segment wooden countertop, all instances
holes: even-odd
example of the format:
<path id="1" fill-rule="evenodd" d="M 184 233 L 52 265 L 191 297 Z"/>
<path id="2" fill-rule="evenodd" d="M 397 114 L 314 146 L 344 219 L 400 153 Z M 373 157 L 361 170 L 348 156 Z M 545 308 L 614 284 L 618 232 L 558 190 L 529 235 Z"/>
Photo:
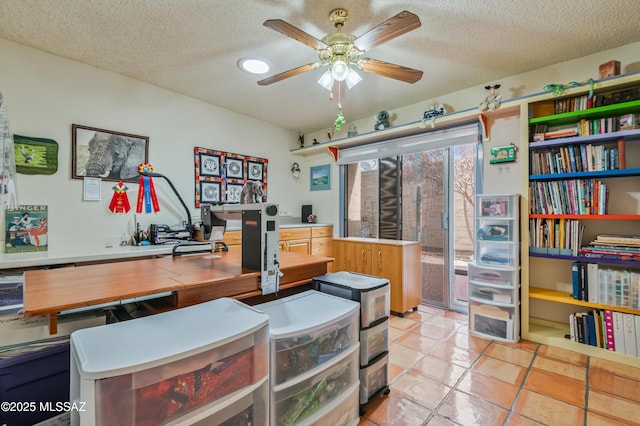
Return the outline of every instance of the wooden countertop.
<path id="1" fill-rule="evenodd" d="M 149 259 L 63 268 L 26 271 L 24 285 L 24 316 L 49 315 L 50 333 L 55 334 L 57 327 L 57 314 L 62 311 L 117 302 L 123 300 L 169 292 L 185 293 L 184 301 L 178 301 L 178 307 L 226 296 L 250 297 L 261 294 L 259 279 L 261 274 L 257 271 L 243 270 L 241 266 L 241 251 L 233 252 Z M 287 288 L 310 282 L 313 277 L 326 273 L 327 264 L 332 258 L 280 251 L 280 268 L 283 275 L 280 281 L 280 288 Z"/>

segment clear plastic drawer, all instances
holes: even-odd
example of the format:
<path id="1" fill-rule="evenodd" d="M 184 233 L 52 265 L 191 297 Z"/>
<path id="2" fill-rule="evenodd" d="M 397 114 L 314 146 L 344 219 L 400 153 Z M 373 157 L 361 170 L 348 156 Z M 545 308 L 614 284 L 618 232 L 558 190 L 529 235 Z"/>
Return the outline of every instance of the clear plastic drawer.
<path id="1" fill-rule="evenodd" d="M 389 347 L 389 319 L 376 326 L 366 329 L 360 331 L 360 365 L 366 365 L 381 353 L 388 351 Z"/>
<path id="2" fill-rule="evenodd" d="M 388 385 L 388 354 L 385 354 L 369 366 L 365 367 L 360 370 L 360 403 L 362 404 L 366 403 L 378 392 Z"/>
<path id="3" fill-rule="evenodd" d="M 272 393 L 272 424 L 283 425 L 289 425 L 300 424 L 310 417 L 324 409 L 334 400 L 339 397 L 353 384 L 358 382 L 359 356 L 359 351 L 357 346 L 350 351 L 335 359 L 333 365 L 307 377 L 302 377 L 294 383 Z"/>
<path id="4" fill-rule="evenodd" d="M 468 276 L 471 283 L 479 285 L 487 285 L 507 287 L 517 287 L 519 283 L 519 272 L 517 268 L 502 268 L 495 266 L 488 267 L 486 266 L 479 266 L 469 262 L 468 267 Z"/>

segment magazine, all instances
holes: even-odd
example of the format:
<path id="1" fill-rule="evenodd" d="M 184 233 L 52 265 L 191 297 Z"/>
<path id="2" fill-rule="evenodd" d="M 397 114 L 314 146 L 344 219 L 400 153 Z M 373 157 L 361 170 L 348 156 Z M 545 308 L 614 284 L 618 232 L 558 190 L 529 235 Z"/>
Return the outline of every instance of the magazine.
<path id="1" fill-rule="evenodd" d="M 43 205 L 22 205 L 14 209 L 5 209 L 5 216 L 6 231 L 5 244 L 5 253 L 18 253 L 23 252 L 46 251 L 48 244 L 48 227 L 47 206 Z"/>

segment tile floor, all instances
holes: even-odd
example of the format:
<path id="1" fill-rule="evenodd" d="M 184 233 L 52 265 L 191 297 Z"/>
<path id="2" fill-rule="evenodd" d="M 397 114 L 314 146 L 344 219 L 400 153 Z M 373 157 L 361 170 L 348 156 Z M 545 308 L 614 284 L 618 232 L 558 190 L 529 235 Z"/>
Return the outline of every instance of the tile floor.
<path id="1" fill-rule="evenodd" d="M 467 315 L 421 306 L 417 312 L 408 313 L 403 318 L 394 316 L 390 322 L 390 362 L 389 369 L 390 393 L 371 402 L 361 418 L 358 426 L 413 425 L 507 425 L 511 426 L 536 425 L 640 425 L 640 369 L 594 358 L 574 352 L 526 341 L 510 344 L 473 337 L 467 333 Z"/>

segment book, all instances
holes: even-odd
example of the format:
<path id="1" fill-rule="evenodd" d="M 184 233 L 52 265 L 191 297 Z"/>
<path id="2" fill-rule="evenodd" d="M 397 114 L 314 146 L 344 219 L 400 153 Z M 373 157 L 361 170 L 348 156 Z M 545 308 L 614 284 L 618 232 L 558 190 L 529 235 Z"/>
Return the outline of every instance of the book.
<path id="1" fill-rule="evenodd" d="M 634 315 L 629 313 L 624 313 L 622 314 L 624 326 L 623 327 L 624 332 L 625 352 L 626 355 L 634 356 L 634 357 L 638 356 L 637 349 L 637 341 Z"/>
<path id="2" fill-rule="evenodd" d="M 640 356 L 640 338 L 638 335 L 640 332 L 640 315 L 634 315 L 635 324 L 636 336 L 636 352 L 637 356 Z"/>
<path id="3" fill-rule="evenodd" d="M 572 297 L 575 299 L 580 300 L 580 281 L 579 266 L 579 262 L 572 262 L 571 268 L 572 276 Z"/>
<path id="4" fill-rule="evenodd" d="M 626 164 L 625 139 L 623 138 L 618 138 L 617 143 L 617 158 L 618 160 L 617 169 L 626 169 Z"/>
<path id="5" fill-rule="evenodd" d="M 614 329 L 613 328 L 613 315 L 611 310 L 605 310 L 605 325 L 606 345 L 606 349 L 611 351 L 615 351 Z"/>
<path id="6" fill-rule="evenodd" d="M 5 209 L 5 216 L 6 231 L 5 244 L 5 253 L 37 252 L 42 251 L 46 251 L 48 246 L 48 218 L 46 205 L 21 205 L 14 209 Z"/>
<path id="7" fill-rule="evenodd" d="M 615 347 L 615 351 L 624 354 L 625 352 L 625 337 L 623 325 L 623 314 L 620 312 L 614 311 L 612 312 L 613 322 L 614 337 Z"/>
<path id="8" fill-rule="evenodd" d="M 586 313 L 587 327 L 587 339 L 586 343 L 592 346 L 597 346 L 596 329 L 595 320 L 593 312 L 588 312 L 590 313 Z"/>
<path id="9" fill-rule="evenodd" d="M 587 263 L 587 279 L 588 291 L 587 290 L 588 299 L 587 300 L 592 303 L 599 303 L 598 296 L 599 292 L 598 273 L 598 264 L 594 263 Z"/>

